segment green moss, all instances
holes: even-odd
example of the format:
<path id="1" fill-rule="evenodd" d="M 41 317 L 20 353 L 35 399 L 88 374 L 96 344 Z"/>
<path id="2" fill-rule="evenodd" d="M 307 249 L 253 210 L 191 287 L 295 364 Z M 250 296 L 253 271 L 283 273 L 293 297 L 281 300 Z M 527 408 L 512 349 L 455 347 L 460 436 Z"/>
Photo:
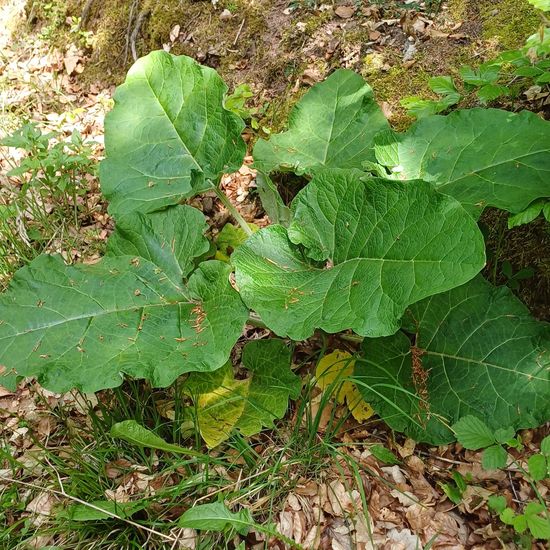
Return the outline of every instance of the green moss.
<path id="1" fill-rule="evenodd" d="M 467 14 L 468 8 L 468 0 L 448 0 L 447 5 L 448 9 L 453 19 L 458 21 L 463 20 Z"/>
<path id="2" fill-rule="evenodd" d="M 421 68 L 413 67 L 405 68 L 400 65 L 395 65 L 387 71 L 378 71 L 366 76 L 368 82 L 374 90 L 376 100 L 380 103 L 387 102 L 392 112 L 390 121 L 395 128 L 399 130 L 404 130 L 412 123 L 414 119 L 406 114 L 405 110 L 400 104 L 401 99 L 407 96 L 413 95 L 417 95 L 427 99 L 435 97 L 429 88 L 428 81 L 430 75 Z"/>
<path id="3" fill-rule="evenodd" d="M 190 0 L 144 0 L 139 7 L 140 12 L 148 10 L 148 16 L 143 20 L 136 46 L 138 55 L 144 55 L 150 51 L 162 48 L 169 40 L 170 31 L 176 24 L 180 24 L 182 33 L 193 32 L 193 43 L 177 42 L 172 45 L 171 52 L 177 55 L 183 54 L 197 57 L 197 53 L 208 54 L 210 46 L 220 53 L 218 69 L 229 84 L 234 84 L 233 78 L 235 71 L 231 69 L 238 60 L 242 60 L 245 52 L 252 47 L 253 43 L 265 30 L 265 23 L 258 6 L 246 0 L 234 0 L 233 5 L 236 10 L 234 18 L 228 21 L 221 21 L 219 17 L 220 10 L 214 10 L 210 5 Z M 93 58 L 82 77 L 90 83 L 96 79 L 110 83 L 120 83 L 133 60 L 130 49 L 128 28 L 131 2 L 127 0 L 109 0 L 109 2 L 94 2 L 93 11 L 89 19 L 93 23 L 96 39 L 96 45 Z M 233 45 L 243 18 L 245 23 L 239 35 L 238 44 Z M 216 56 L 209 58 L 208 63 L 216 65 Z M 254 48 L 256 57 L 260 52 L 260 48 Z M 134 22 L 137 14 L 133 13 Z"/>
<path id="4" fill-rule="evenodd" d="M 309 36 L 311 36 L 320 28 L 332 18 L 331 12 L 327 10 L 313 15 L 306 20 L 305 23 L 306 24 L 304 32 Z"/>
<path id="5" fill-rule="evenodd" d="M 540 24 L 540 19 L 535 9 L 525 0 L 502 0 L 498 1 L 488 0 L 484 0 L 480 6 L 479 10 L 483 25 L 483 38 L 488 39 L 497 38 L 501 46 L 507 49 L 514 49 L 523 45 L 527 37 L 534 33 Z"/>

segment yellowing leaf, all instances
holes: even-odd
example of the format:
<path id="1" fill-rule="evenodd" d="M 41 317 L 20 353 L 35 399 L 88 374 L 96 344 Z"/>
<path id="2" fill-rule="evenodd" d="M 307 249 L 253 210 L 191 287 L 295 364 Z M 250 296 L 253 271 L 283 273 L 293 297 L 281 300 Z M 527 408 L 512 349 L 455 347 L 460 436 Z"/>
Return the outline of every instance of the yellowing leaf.
<path id="1" fill-rule="evenodd" d="M 236 227 L 230 223 L 226 223 L 218 235 L 215 243 L 217 248 L 215 259 L 229 263 L 229 258 L 232 252 L 246 241 L 249 235 L 248 236 L 241 227 Z M 256 224 L 250 223 L 248 225 L 253 233 L 258 231 L 259 227 Z"/>
<path id="2" fill-rule="evenodd" d="M 374 411 L 370 404 L 365 401 L 364 400 L 354 383 L 351 383 L 351 390 L 346 396 L 348 408 L 355 419 L 360 422 L 364 421 L 374 415 Z"/>
<path id="3" fill-rule="evenodd" d="M 371 417 L 374 413 L 372 407 L 364 401 L 360 393 L 353 382 L 349 381 L 348 377 L 352 376 L 354 371 L 355 363 L 350 353 L 337 349 L 322 358 L 317 365 L 316 372 L 317 384 L 323 391 L 328 388 L 337 389 L 335 396 L 335 400 L 341 404 L 347 403 L 349 409 L 354 418 L 358 421 L 363 421 Z"/>
<path id="4" fill-rule="evenodd" d="M 197 401 L 198 411 L 197 417 L 199 429 L 202 437 L 210 448 L 217 446 L 227 438 L 244 411 L 246 394 L 248 393 L 249 380 L 235 380 L 233 376 L 233 366 L 228 362 L 221 370 L 223 374 L 219 386 L 206 393 L 199 394 Z"/>
<path id="5" fill-rule="evenodd" d="M 271 427 L 275 418 L 281 418 L 286 412 L 289 398 L 297 398 L 300 391 L 300 379 L 290 370 L 291 358 L 291 351 L 282 340 L 275 339 L 258 340 L 247 343 L 243 350 L 242 362 L 248 373 L 248 378 L 240 380 L 234 379 L 233 366 L 228 362 L 222 369 L 209 373 L 192 374 L 187 380 L 186 391 L 193 399 L 197 407 L 197 422 L 201 435 L 209 447 L 214 447 L 227 439 L 233 429 L 238 429 L 243 435 L 248 436 L 258 433 L 264 426 Z"/>
<path id="6" fill-rule="evenodd" d="M 331 387 L 339 390 L 334 397 L 338 403 L 343 404 L 346 396 L 350 391 L 353 384 L 345 379 L 353 375 L 354 366 L 355 364 L 350 353 L 338 349 L 323 357 L 318 364 L 316 370 L 317 385 L 323 390 Z"/>

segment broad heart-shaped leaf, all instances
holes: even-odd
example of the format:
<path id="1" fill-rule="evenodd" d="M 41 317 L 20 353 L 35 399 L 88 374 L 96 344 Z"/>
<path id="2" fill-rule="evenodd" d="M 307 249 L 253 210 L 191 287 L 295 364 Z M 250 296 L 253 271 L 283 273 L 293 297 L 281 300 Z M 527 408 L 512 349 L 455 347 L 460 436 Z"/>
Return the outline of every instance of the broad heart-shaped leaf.
<path id="1" fill-rule="evenodd" d="M 434 115 L 420 120 L 404 134 L 392 134 L 385 132 L 377 137 L 375 149 L 378 161 L 389 168 L 397 179 L 408 180 L 418 178 L 435 183 L 439 191 L 457 198 L 469 211 L 479 214 L 485 206 L 492 206 L 516 213 L 522 211 L 535 199 L 550 196 L 550 124 L 527 110 L 516 114 L 496 109 L 457 110 L 446 116 Z"/>
<path id="2" fill-rule="evenodd" d="M 135 211 L 150 212 L 192 196 L 212 186 L 224 172 L 234 171 L 240 167 L 245 153 L 245 145 L 240 135 L 244 125 L 241 119 L 222 106 L 227 88 L 215 70 L 200 65 L 189 57 L 172 55 L 162 51 L 155 51 L 137 61 L 129 71 L 125 83 L 118 88 L 114 96 L 115 106 L 105 119 L 105 136 L 106 158 L 100 165 L 101 190 L 110 202 L 109 212 L 120 215 Z"/>
<path id="3" fill-rule="evenodd" d="M 473 220 L 454 199 L 436 192 L 429 183 L 388 181 L 370 178 L 356 170 L 327 170 L 316 176 L 296 197 L 293 203 L 294 218 L 288 230 L 276 225 L 260 230 L 233 253 L 237 284 L 245 303 L 260 314 L 267 326 L 279 335 L 301 340 L 310 337 L 317 327 L 332 333 L 351 328 L 363 336 L 380 336 L 394 333 L 407 306 L 425 297 L 462 284 L 476 275 L 484 265 L 484 245 L 482 236 Z"/>
<path id="4" fill-rule="evenodd" d="M 50 390 L 62 392 L 74 387 L 89 392 L 120 385 L 123 373 L 139 378 L 147 378 L 156 386 L 166 386 L 182 373 L 193 371 L 212 371 L 225 363 L 234 344 L 240 335 L 248 313 L 229 281 L 230 266 L 216 261 L 203 262 L 190 278 L 187 287 L 177 285 L 156 265 L 144 259 L 131 256 L 106 257 L 96 265 L 66 266 L 60 257 L 41 256 L 16 273 L 8 290 L 0 299 L 0 364 L 22 376 L 37 376 L 40 383 Z"/>
<path id="5" fill-rule="evenodd" d="M 466 415 L 474 415 L 494 431 L 503 427 L 523 428 L 541 425 L 550 418 L 549 350 L 550 334 L 548 325 L 534 320 L 524 305 L 505 287 L 495 288 L 479 276 L 466 284 L 448 292 L 430 297 L 410 307 L 404 320 L 404 327 L 412 336 L 400 332 L 388 338 L 367 340 L 363 344 L 365 360 L 356 363 L 356 376 L 359 380 L 358 386 L 363 396 L 393 429 L 404 432 L 418 441 L 441 444 L 454 440 L 453 433 L 448 427 Z"/>
<path id="6" fill-rule="evenodd" d="M 107 254 L 112 256 L 131 255 L 151 261 L 161 269 L 177 286 L 194 268 L 194 260 L 209 251 L 209 240 L 203 235 L 208 228 L 204 216 L 196 209 L 189 206 L 179 205 L 165 210 L 145 215 L 138 212 L 120 219 L 116 222 L 116 230 L 108 240 Z"/>
<path id="7" fill-rule="evenodd" d="M 274 419 L 283 417 L 287 409 L 288 399 L 298 397 L 301 385 L 300 379 L 290 369 L 291 351 L 282 340 L 276 339 L 250 341 L 243 349 L 242 362 L 250 376 L 243 379 L 235 379 L 232 365 L 228 362 L 224 368 L 212 373 L 194 373 L 187 379 L 186 392 L 193 397 L 197 406 L 198 422 L 201 434 L 209 447 L 214 447 L 229 437 L 231 430 L 237 429 L 243 434 L 248 436 L 258 433 L 264 427 L 272 427 Z"/>
<path id="8" fill-rule="evenodd" d="M 269 141 L 259 140 L 254 148 L 255 167 L 267 174 L 276 171 L 291 171 L 297 174 L 312 174 L 322 168 L 362 168 L 362 162 L 374 160 L 372 145 L 373 138 L 379 131 L 389 128 L 388 123 L 374 99 L 372 90 L 361 76 L 349 70 L 337 70 L 324 81 L 313 86 L 298 103 L 289 116 L 289 131 L 270 137 Z"/>

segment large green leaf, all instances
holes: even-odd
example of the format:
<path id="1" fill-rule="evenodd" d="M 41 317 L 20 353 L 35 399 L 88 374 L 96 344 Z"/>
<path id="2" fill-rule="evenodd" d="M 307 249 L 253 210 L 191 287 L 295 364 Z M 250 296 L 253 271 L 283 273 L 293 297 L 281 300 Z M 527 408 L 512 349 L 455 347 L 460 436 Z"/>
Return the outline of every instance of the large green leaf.
<path id="1" fill-rule="evenodd" d="M 143 259 L 137 260 L 131 256 L 107 257 L 94 266 L 66 266 L 59 257 L 41 256 L 16 274 L 8 291 L 0 299 L 0 363 L 24 376 L 36 376 L 45 387 L 54 391 L 65 391 L 75 386 L 86 392 L 117 386 L 122 382 L 122 372 L 137 378 L 147 378 L 156 386 L 167 386 L 180 374 L 191 371 L 211 371 L 224 364 L 246 321 L 247 311 L 229 282 L 230 266 L 216 261 L 204 262 L 190 278 L 187 288 L 175 286 L 157 266 Z"/>
<path id="2" fill-rule="evenodd" d="M 356 374 L 359 378 L 358 386 L 363 396 L 392 428 L 406 433 L 417 440 L 440 444 L 453 440 L 453 434 L 448 427 L 467 415 L 476 416 L 494 430 L 505 426 L 517 429 L 541 425 L 550 418 L 549 348 L 550 334 L 548 325 L 534 320 L 524 305 L 505 287 L 495 288 L 479 276 L 467 284 L 443 294 L 436 295 L 411 306 L 404 320 L 404 327 L 411 337 L 402 332 L 387 338 L 364 341 L 364 360 L 356 364 Z"/>
<path id="3" fill-rule="evenodd" d="M 108 240 L 107 254 L 114 256 L 129 255 L 138 256 L 151 261 L 164 271 L 176 285 L 181 284 L 183 277 L 187 276 L 194 268 L 194 260 L 209 251 L 210 243 L 204 235 L 208 228 L 204 216 L 196 209 L 189 206 L 180 205 L 158 212 L 145 215 L 138 212 L 118 220 L 116 224 L 116 230 Z"/>
<path id="4" fill-rule="evenodd" d="M 274 171 L 292 171 L 298 174 L 312 174 L 323 167 L 344 168 L 361 168 L 364 161 L 374 160 L 372 149 L 372 142 L 375 134 L 388 127 L 388 123 L 374 99 L 372 90 L 361 76 L 349 70 L 337 70 L 324 81 L 313 86 L 299 102 L 290 114 L 288 131 L 271 137 L 269 141 L 259 140 L 254 149 L 255 166 L 267 174 Z"/>
<path id="5" fill-rule="evenodd" d="M 534 7 L 543 11 L 550 11 L 550 0 L 528 0 L 530 4 L 532 4 Z"/>
<path id="6" fill-rule="evenodd" d="M 227 87 L 213 69 L 199 65 L 189 57 L 172 55 L 162 51 L 155 51 L 137 61 L 129 71 L 125 82 L 115 93 L 115 108 L 106 116 L 105 127 L 106 159 L 100 164 L 101 189 L 110 202 L 110 211 L 117 215 L 135 211 L 149 212 L 167 205 L 176 204 L 183 198 L 190 197 L 212 186 L 224 172 L 230 172 L 240 168 L 245 152 L 245 145 L 240 135 L 244 125 L 241 119 L 222 106 Z"/>
<path id="7" fill-rule="evenodd" d="M 383 133 L 377 137 L 375 149 L 378 161 L 389 168 L 396 178 L 405 180 L 418 178 L 435 183 L 438 190 L 456 198 L 469 210 L 480 213 L 485 206 L 493 206 L 515 213 L 522 211 L 535 199 L 550 196 L 550 123 L 527 111 L 515 113 L 494 109 L 473 109 L 456 111 L 446 116 L 430 116 L 419 121 L 403 134 Z"/>
<path id="8" fill-rule="evenodd" d="M 351 328 L 363 336 L 378 336 L 391 334 L 399 328 L 399 321 L 407 306 L 425 297 L 462 284 L 476 275 L 484 265 L 484 242 L 476 224 L 456 200 L 434 191 L 430 184 L 423 182 L 394 182 L 370 178 L 355 170 L 328 170 L 319 174 L 298 194 L 293 203 L 294 218 L 288 230 L 277 225 L 260 230 L 233 253 L 232 260 L 236 268 L 237 285 L 246 304 L 259 313 L 265 323 L 279 335 L 299 340 L 309 337 L 317 327 L 332 333 Z"/>
<path id="9" fill-rule="evenodd" d="M 271 427 L 275 418 L 281 418 L 286 412 L 289 397 L 294 399 L 298 397 L 301 385 L 300 379 L 290 371 L 291 351 L 282 340 L 276 339 L 250 341 L 243 349 L 242 362 L 249 376 L 242 379 L 235 379 L 232 365 L 228 362 L 224 368 L 212 373 L 193 373 L 186 382 L 186 391 L 192 396 L 197 406 L 197 420 L 202 437 L 210 447 L 214 447 L 229 437 L 231 430 L 236 429 L 248 436 L 258 433 L 264 427 Z"/>
<path id="10" fill-rule="evenodd" d="M 188 275 L 192 261 L 208 244 L 203 234 L 204 220 L 188 207 L 177 207 L 146 219 L 138 213 L 128 217 L 113 235 L 109 251 L 133 255 L 107 256 L 96 265 L 66 266 L 60 257 L 41 256 L 16 274 L 8 290 L 0 299 L 0 364 L 22 376 L 36 376 L 44 386 L 55 391 L 64 391 L 74 386 L 88 392 L 121 384 L 123 373 L 139 378 L 147 378 L 156 386 L 166 386 L 182 373 L 193 371 L 213 371 L 224 364 L 246 321 L 247 311 L 229 280 L 230 266 L 218 261 L 202 262 L 185 285 L 180 275 Z M 194 224 L 184 229 L 185 220 Z"/>

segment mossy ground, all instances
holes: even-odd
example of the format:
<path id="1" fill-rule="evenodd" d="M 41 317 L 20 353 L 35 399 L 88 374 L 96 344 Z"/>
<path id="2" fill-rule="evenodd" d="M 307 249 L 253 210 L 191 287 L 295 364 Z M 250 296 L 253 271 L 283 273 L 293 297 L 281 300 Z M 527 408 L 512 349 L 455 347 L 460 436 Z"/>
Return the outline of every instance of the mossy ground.
<path id="1" fill-rule="evenodd" d="M 498 39 L 499 45 L 506 49 L 512 49 L 517 48 L 523 45 L 526 38 L 535 32 L 540 24 L 540 18 L 533 6 L 524 0 L 502 0 L 498 1 L 490 0 L 485 0 L 479 4 L 479 10 L 483 23 L 483 37 L 485 40 Z"/>
<path id="2" fill-rule="evenodd" d="M 306 88 L 300 80 L 301 73 L 313 65 L 321 66 L 321 76 L 340 66 L 346 66 L 362 73 L 373 87 L 378 98 L 387 103 L 393 115 L 392 123 L 401 130 L 412 122 L 400 105 L 400 100 L 407 95 L 431 96 L 426 80 L 432 75 L 457 73 L 462 64 L 482 61 L 499 49 L 517 47 L 536 29 L 539 22 L 536 12 L 525 0 L 451 0 L 443 5 L 442 14 L 465 27 L 467 38 L 456 41 L 440 38 L 418 41 L 418 53 L 412 66 L 402 64 L 402 51 L 406 36 L 395 35 L 390 46 L 375 49 L 384 59 L 384 69 L 370 70 L 368 66 L 369 42 L 368 17 L 361 17 L 359 10 L 353 19 L 341 21 L 331 11 L 297 10 L 287 17 L 282 12 L 288 5 L 287 0 L 223 0 L 215 10 L 210 2 L 191 0 L 110 0 L 106 2 L 93 1 L 88 14 L 86 28 L 94 32 L 94 48 L 86 71 L 81 77 L 84 83 L 99 80 L 114 84 L 120 83 L 132 62 L 131 37 L 138 14 L 145 13 L 135 46 L 139 56 L 169 43 L 170 30 L 180 24 L 180 38 L 170 45 L 172 53 L 190 55 L 217 69 L 231 88 L 242 82 L 248 83 L 257 92 L 256 103 L 272 102 L 264 122 L 276 130 L 283 128 L 288 112 Z M 80 17 L 83 3 L 76 0 L 54 0 L 48 4 L 29 0 L 29 8 L 38 24 L 53 24 L 52 40 L 57 46 L 71 39 L 63 23 L 66 16 Z M 339 43 L 333 55 L 326 54 L 326 42 L 331 41 Z M 221 8 L 229 9 L 233 16 L 227 20 L 220 19 Z M 393 4 L 389 1 L 384 8 L 390 15 Z"/>

